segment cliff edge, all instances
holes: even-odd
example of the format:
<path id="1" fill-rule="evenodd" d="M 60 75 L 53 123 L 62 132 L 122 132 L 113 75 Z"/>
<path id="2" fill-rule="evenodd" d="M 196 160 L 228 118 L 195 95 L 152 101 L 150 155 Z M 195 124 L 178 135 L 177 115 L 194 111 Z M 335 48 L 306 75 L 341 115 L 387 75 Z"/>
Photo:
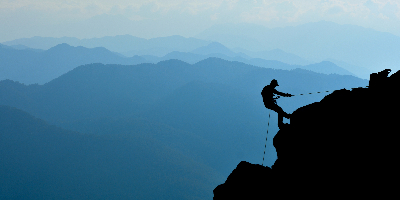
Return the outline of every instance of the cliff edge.
<path id="1" fill-rule="evenodd" d="M 400 98 L 399 94 L 400 84 L 400 70 L 388 77 L 390 70 L 385 70 L 380 72 L 371 74 L 368 88 L 357 88 L 350 90 L 343 89 L 335 91 L 318 102 L 299 108 L 291 114 L 290 124 L 281 128 L 273 139 L 273 143 L 276 149 L 278 158 L 271 168 L 242 161 L 238 165 L 228 177 L 225 183 L 218 186 L 214 189 L 214 200 L 223 199 L 256 199 L 274 197 L 304 196 L 319 198 L 327 196 L 341 197 L 345 196 L 352 197 L 381 197 L 396 195 L 393 180 L 398 178 L 396 159 L 399 151 L 397 143 L 398 123 L 400 111 Z"/>

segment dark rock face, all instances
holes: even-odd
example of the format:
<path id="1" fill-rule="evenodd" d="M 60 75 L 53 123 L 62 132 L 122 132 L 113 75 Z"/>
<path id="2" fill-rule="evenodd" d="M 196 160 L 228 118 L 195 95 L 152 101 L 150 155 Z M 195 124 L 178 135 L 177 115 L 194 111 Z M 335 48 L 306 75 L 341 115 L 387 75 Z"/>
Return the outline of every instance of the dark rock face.
<path id="1" fill-rule="evenodd" d="M 400 111 L 399 99 L 400 77 L 400 70 L 388 78 L 389 70 L 371 74 L 369 88 L 357 88 L 350 91 L 344 89 L 335 91 L 320 101 L 300 108 L 293 112 L 289 124 L 282 128 L 274 137 L 273 142 L 277 152 L 278 158 L 271 168 L 253 164 L 241 162 L 224 183 L 214 189 L 214 199 L 232 199 L 228 197 L 238 197 L 242 199 L 264 199 L 270 197 L 283 197 L 290 195 L 313 197 L 323 197 L 327 196 L 342 197 L 383 197 L 395 194 L 396 190 L 391 180 L 399 177 L 397 160 L 399 151 L 399 147 L 396 133 L 399 133 L 398 123 Z"/>
<path id="2" fill-rule="evenodd" d="M 273 182 L 268 181 L 273 179 L 274 174 L 272 173 L 270 168 L 255 164 L 256 165 L 243 161 L 238 164 L 238 165 L 227 179 L 225 183 L 218 186 L 214 189 L 214 199 L 238 199 L 259 198 L 260 192 L 265 191 L 266 187 L 270 187 L 273 186 Z"/>

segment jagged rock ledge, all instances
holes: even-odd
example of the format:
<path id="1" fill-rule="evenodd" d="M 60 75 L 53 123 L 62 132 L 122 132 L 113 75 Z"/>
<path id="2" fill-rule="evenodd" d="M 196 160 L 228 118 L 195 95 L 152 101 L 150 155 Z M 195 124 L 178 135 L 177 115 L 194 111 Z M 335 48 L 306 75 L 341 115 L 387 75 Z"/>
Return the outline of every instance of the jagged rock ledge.
<path id="1" fill-rule="evenodd" d="M 388 77 L 389 69 L 378 73 L 371 74 L 369 88 L 357 88 L 350 91 L 343 89 L 334 92 L 318 102 L 299 108 L 292 114 L 290 124 L 280 129 L 272 141 L 277 151 L 278 158 L 271 168 L 242 161 L 238 165 L 224 183 L 214 189 L 214 200 L 223 199 L 252 199 L 287 198 L 295 195 L 315 198 L 334 197 L 376 197 L 383 198 L 395 195 L 397 190 L 393 181 L 399 177 L 397 160 L 399 152 L 397 137 L 399 130 L 398 123 L 400 111 L 399 103 L 400 70 Z"/>

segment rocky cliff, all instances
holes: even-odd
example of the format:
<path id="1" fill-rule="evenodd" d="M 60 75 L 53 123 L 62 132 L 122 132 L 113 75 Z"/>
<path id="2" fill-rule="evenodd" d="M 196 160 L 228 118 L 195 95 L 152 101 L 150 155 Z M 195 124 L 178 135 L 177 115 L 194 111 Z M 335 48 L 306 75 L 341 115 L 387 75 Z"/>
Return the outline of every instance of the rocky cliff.
<path id="1" fill-rule="evenodd" d="M 276 149 L 278 158 L 271 168 L 242 161 L 238 165 L 225 182 L 214 189 L 214 199 L 264 199 L 271 197 L 304 196 L 319 198 L 327 196 L 340 197 L 346 196 L 351 197 L 374 196 L 379 198 L 396 195 L 393 181 L 399 177 L 397 159 L 399 150 L 397 138 L 400 109 L 399 103 L 400 71 L 388 76 L 390 70 L 370 74 L 370 82 L 367 88 L 344 89 L 335 91 L 318 102 L 299 108 L 291 114 L 290 124 L 281 128 L 274 138 L 273 143 Z"/>

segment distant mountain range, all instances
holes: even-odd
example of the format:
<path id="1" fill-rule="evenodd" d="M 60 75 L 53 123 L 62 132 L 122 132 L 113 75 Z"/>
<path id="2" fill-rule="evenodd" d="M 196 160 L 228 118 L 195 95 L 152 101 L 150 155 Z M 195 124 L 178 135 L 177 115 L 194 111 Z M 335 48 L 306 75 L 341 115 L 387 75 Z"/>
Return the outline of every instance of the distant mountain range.
<path id="1" fill-rule="evenodd" d="M 293 27 L 277 28 L 272 29 L 252 24 L 222 24 L 205 30 L 194 37 L 186 38 L 178 35 L 173 36 L 147 39 L 140 38 L 128 35 L 124 35 L 87 39 L 67 38 L 51 38 L 37 37 L 20 39 L 4 42 L 5 45 L 22 45 L 32 48 L 45 50 L 62 43 L 66 43 L 72 46 L 81 46 L 89 48 L 104 47 L 112 51 L 128 57 L 136 55 L 162 57 L 172 52 L 180 52 L 202 54 L 199 49 L 212 43 L 217 42 L 222 44 L 235 53 L 242 53 L 241 57 L 246 58 L 243 54 L 249 57 L 280 61 L 292 65 L 306 65 L 325 61 L 329 61 L 359 77 L 367 79 L 370 73 L 388 68 L 399 70 L 398 64 L 400 60 L 398 47 L 400 43 L 400 37 L 391 34 L 351 25 L 341 25 L 330 22 L 322 21 L 320 22 L 310 23 Z M 230 57 L 235 54 L 223 54 Z M 200 52 L 192 52 L 196 49 Z"/>
<path id="2" fill-rule="evenodd" d="M 244 160 L 254 163 L 261 163 L 265 146 L 265 137 L 268 136 L 265 165 L 272 166 L 277 156 L 271 141 L 277 131 L 277 115 L 264 107 L 260 91 L 274 79 L 278 79 L 280 86 L 276 89 L 296 96 L 289 98 L 281 98 L 276 101 L 285 111 L 290 113 L 300 107 L 321 100 L 328 91 L 345 88 L 363 87 L 368 85 L 368 81 L 353 76 L 332 74 L 328 75 L 301 69 L 283 70 L 258 67 L 234 61 L 228 61 L 218 58 L 208 58 L 193 64 L 177 60 L 160 61 L 156 64 L 148 63 L 133 65 L 102 64 L 98 63 L 82 65 L 42 85 L 26 85 L 10 80 L 0 81 L 0 110 L 0 159 L 5 162 L 0 165 L 0 185 L 8 191 L 2 194 L 9 196 L 22 195 L 35 198 L 42 194 L 51 199 L 61 199 L 60 194 L 67 194 L 76 199 L 82 195 L 116 197 L 109 192 L 117 190 L 119 195 L 138 198 L 143 196 L 159 199 L 158 193 L 167 194 L 173 199 L 182 199 L 180 195 L 201 199 L 209 199 L 213 187 L 222 181 L 221 177 L 227 177 L 238 162 Z M 314 95 L 300 95 L 313 91 Z"/>
<path id="3" fill-rule="evenodd" d="M 351 65 L 360 67 L 355 71 L 350 72 L 357 74 L 362 73 L 366 69 L 375 71 L 379 71 L 388 68 L 395 70 L 399 70 L 400 55 L 400 37 L 387 33 L 352 25 L 340 25 L 332 22 L 322 21 L 321 22 L 309 23 L 293 27 L 275 28 L 271 29 L 263 26 L 250 24 L 226 24 L 216 25 L 202 32 L 195 36 L 196 38 L 215 41 L 223 44 L 229 48 L 241 48 L 253 51 L 259 51 L 279 49 L 313 62 L 320 62 L 324 60 L 331 59 L 347 63 Z M 334 63 L 342 67 L 339 63 Z"/>
<path id="4" fill-rule="evenodd" d="M 47 50 L 59 44 L 65 43 L 74 46 L 82 46 L 87 48 L 104 47 L 111 51 L 120 53 L 122 55 L 129 57 L 137 55 L 142 56 L 149 56 L 162 57 L 172 52 L 179 52 L 192 53 L 204 55 L 216 53 L 223 54 L 230 57 L 240 56 L 248 59 L 251 58 L 260 58 L 268 60 L 277 60 L 289 64 L 305 65 L 313 63 L 311 61 L 307 61 L 295 55 L 287 53 L 281 50 L 277 49 L 270 51 L 254 52 L 243 49 L 236 48 L 234 52 L 218 42 L 213 42 L 191 38 L 186 38 L 179 36 L 173 36 L 149 39 L 149 40 L 128 35 L 118 35 L 120 36 L 88 39 L 84 39 L 80 40 L 76 38 L 68 37 L 57 38 L 45 37 L 40 37 L 24 38 L 2 43 L 17 49 L 24 49 L 29 48 Z"/>
<path id="5" fill-rule="evenodd" d="M 334 73 L 344 75 L 355 75 L 344 69 L 337 66 L 330 62 L 323 62 L 310 65 L 291 65 L 278 61 L 266 60 L 258 58 L 252 58 L 243 53 L 235 53 L 219 43 L 214 42 L 202 47 L 197 48 L 189 52 L 180 52 L 174 51 L 162 57 L 148 55 L 128 57 L 125 57 L 117 53 L 110 51 L 103 47 L 87 48 L 81 46 L 75 47 L 69 45 L 65 43 L 55 46 L 47 50 L 40 50 L 28 48 L 24 46 L 12 46 L 0 45 L 0 80 L 8 79 L 17 81 L 27 84 L 43 84 L 81 65 L 93 63 L 114 64 L 132 65 L 142 63 L 157 63 L 164 60 L 177 59 L 192 64 L 211 57 L 221 58 L 225 60 L 241 62 L 247 64 L 261 67 L 288 70 L 298 68 L 310 70 L 315 72 L 329 74 Z M 275 56 L 283 58 L 287 54 L 289 59 L 295 57 L 275 49 Z"/>
<path id="6" fill-rule="evenodd" d="M 71 37 L 54 38 L 50 37 L 40 37 L 24 38 L 6 42 L 3 42 L 4 45 L 23 45 L 31 48 L 47 50 L 59 44 L 65 43 L 74 46 L 82 46 L 87 48 L 104 47 L 111 51 L 120 53 L 129 57 L 136 55 L 146 55 L 163 56 L 172 51 L 180 51 L 184 52 L 191 51 L 195 49 L 209 44 L 210 42 L 203 40 L 192 38 L 187 38 L 180 36 L 174 36 L 146 39 L 141 38 L 128 35 L 118 35 L 120 36 L 85 39 L 79 39 Z"/>
<path id="7" fill-rule="evenodd" d="M 300 107 L 321 99 L 324 94 L 319 94 L 300 96 L 302 93 L 331 91 L 342 88 L 363 87 L 369 82 L 352 76 L 336 75 L 327 75 L 300 69 L 290 70 L 280 70 L 263 68 L 247 65 L 243 63 L 226 61 L 218 58 L 209 58 L 192 65 L 178 60 L 163 61 L 156 64 L 120 65 L 115 65 L 92 64 L 80 66 L 43 85 L 24 85 L 10 80 L 0 81 L 0 104 L 15 107 L 23 110 L 52 124 L 77 131 L 88 130 L 94 128 L 86 128 L 82 124 L 88 124 L 92 120 L 99 120 L 103 118 L 118 119 L 129 117 L 147 120 L 151 122 L 166 124 L 177 129 L 197 134 L 207 141 L 214 141 L 218 144 L 224 146 L 215 155 L 224 155 L 228 163 L 224 164 L 220 157 L 218 162 L 209 160 L 209 156 L 196 155 L 208 160 L 208 164 L 219 171 L 230 172 L 220 168 L 228 166 L 231 161 L 237 165 L 234 155 L 242 155 L 248 158 L 257 160 L 256 151 L 262 152 L 263 144 L 268 117 L 268 110 L 264 107 L 260 93 L 261 89 L 273 79 L 277 79 L 280 85 L 278 90 L 292 94 L 299 96 L 290 98 L 282 98 L 278 102 L 286 112 L 291 112 Z M 242 144 L 229 145 L 233 140 L 243 142 Z M 259 146 L 246 146 L 248 144 L 261 142 Z M 271 120 L 276 120 L 273 112 Z M 245 137 L 244 133 L 252 134 Z"/>
<path id="8" fill-rule="evenodd" d="M 274 60 L 282 62 L 293 65 L 306 65 L 314 63 L 312 62 L 304 59 L 298 56 L 281 50 L 282 49 L 277 49 L 261 51 L 257 52 L 251 51 L 241 48 L 235 48 L 235 52 L 239 52 L 249 56 L 253 58 L 261 58 L 267 60 Z"/>
<path id="9" fill-rule="evenodd" d="M 93 63 L 116 64 L 136 64 L 146 62 L 146 60 L 137 56 L 125 58 L 102 47 L 99 47 L 90 49 L 82 47 L 73 47 L 64 43 L 53 47 L 45 51 L 41 51 L 33 50 L 28 48 L 19 50 L 12 48 L 8 48 L 4 45 L 0 46 L 0 80 L 8 79 L 18 81 L 27 84 L 43 84 L 55 78 L 56 78 L 80 65 Z"/>
<path id="10" fill-rule="evenodd" d="M 240 30 L 230 29 L 220 25 L 219 34 L 212 28 L 199 35 L 200 39 L 177 36 L 148 39 L 139 38 L 128 35 L 79 40 L 75 38 L 46 38 L 36 37 L 0 43 L 0 199 L 84 199 L 88 197 L 100 199 L 212 199 L 212 190 L 228 176 L 240 161 L 245 160 L 251 163 L 263 163 L 267 166 L 273 165 L 278 157 L 272 142 L 277 130 L 277 113 L 265 108 L 261 95 L 261 89 L 275 79 L 280 83 L 276 90 L 295 96 L 277 99 L 277 103 L 286 112 L 291 113 L 299 109 L 308 109 L 307 105 L 325 99 L 325 95 L 368 85 L 368 70 L 359 66 L 365 67 L 386 59 L 388 63 L 394 61 L 395 50 L 393 46 L 383 47 L 387 42 L 380 32 L 322 22 L 304 26 L 273 29 L 266 29 L 253 25 L 237 26 L 246 29 Z M 324 121 L 319 115 L 309 115 L 313 118 Z M 301 138 L 304 132 L 292 133 Z M 344 120 L 332 116 L 339 124 Z M 345 98 L 334 98 L 344 102 L 350 101 Z M 102 28 L 103 24 L 98 23 L 93 27 Z M 313 36 L 313 32 L 327 35 Z M 398 39 L 390 37 L 395 45 Z M 366 49 L 357 52 L 364 44 Z M 356 38 L 351 32 L 358 34 L 360 38 Z M 378 48 L 383 52 L 375 55 Z M 365 89 L 354 89 L 355 93 Z M 308 32 L 302 29 L 308 26 Z"/>

